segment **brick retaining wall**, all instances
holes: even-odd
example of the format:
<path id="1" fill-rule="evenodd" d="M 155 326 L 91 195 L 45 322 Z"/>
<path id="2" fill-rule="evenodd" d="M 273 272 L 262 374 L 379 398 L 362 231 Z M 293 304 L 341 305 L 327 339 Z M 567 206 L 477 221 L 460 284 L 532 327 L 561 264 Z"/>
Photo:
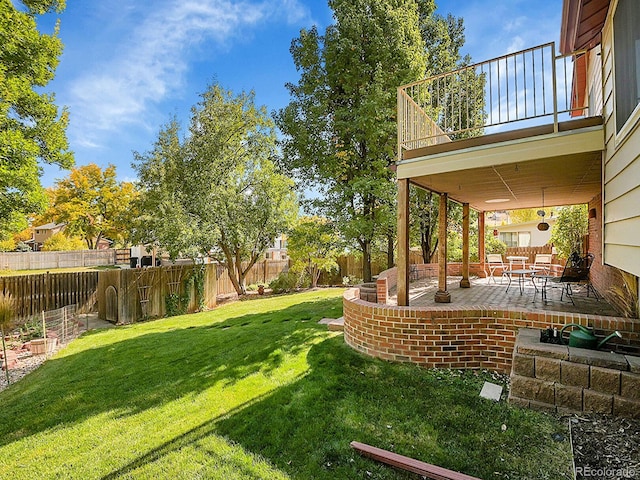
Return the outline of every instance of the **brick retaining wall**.
<path id="1" fill-rule="evenodd" d="M 560 328 L 568 322 L 594 327 L 596 332 L 618 330 L 623 334 L 624 342 L 633 345 L 640 345 L 640 321 L 625 318 L 543 311 L 527 311 L 482 307 L 455 308 L 450 306 L 442 307 L 407 307 L 368 303 L 358 299 L 358 289 L 348 289 L 343 296 L 344 335 L 346 343 L 355 349 L 371 356 L 393 361 L 410 362 L 428 367 L 477 369 L 484 368 L 505 373 L 510 373 L 517 330 L 524 327 L 542 329 L 550 326 Z"/>
<path id="2" fill-rule="evenodd" d="M 397 266 L 380 273 L 376 281 L 377 287 L 377 303 L 386 304 L 391 290 L 397 287 Z M 430 264 L 410 264 L 411 271 L 410 276 L 410 281 L 431 277 L 437 277 L 439 273 L 438 263 L 432 263 Z M 484 270 L 484 265 L 479 263 L 471 263 L 469 267 L 470 275 L 477 276 L 483 278 L 487 276 Z M 447 263 L 447 276 L 462 276 L 462 263 Z"/>

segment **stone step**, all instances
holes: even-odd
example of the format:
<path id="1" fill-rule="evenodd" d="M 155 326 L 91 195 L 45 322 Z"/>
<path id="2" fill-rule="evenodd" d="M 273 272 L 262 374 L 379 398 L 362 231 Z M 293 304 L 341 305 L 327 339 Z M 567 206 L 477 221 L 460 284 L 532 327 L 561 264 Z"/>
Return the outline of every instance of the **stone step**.
<path id="1" fill-rule="evenodd" d="M 338 319 L 326 318 L 321 319 L 318 323 L 321 324 L 325 324 L 328 326 L 328 330 L 333 331 L 343 331 L 344 329 L 344 317 L 339 317 Z"/>

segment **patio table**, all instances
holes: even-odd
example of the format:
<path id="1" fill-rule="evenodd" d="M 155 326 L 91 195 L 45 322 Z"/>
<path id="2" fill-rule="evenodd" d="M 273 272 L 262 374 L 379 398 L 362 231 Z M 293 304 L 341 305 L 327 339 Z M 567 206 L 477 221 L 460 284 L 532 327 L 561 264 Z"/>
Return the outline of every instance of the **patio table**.
<path id="1" fill-rule="evenodd" d="M 521 296 L 524 289 L 524 285 L 527 275 L 528 275 L 531 280 L 534 287 L 537 292 L 537 287 L 533 281 L 532 276 L 535 272 L 534 270 L 526 269 L 518 269 L 514 270 L 510 270 L 506 272 L 509 279 L 509 282 L 506 289 L 507 294 L 512 282 L 512 276 L 515 275 L 518 277 L 518 282 Z"/>
<path id="2" fill-rule="evenodd" d="M 540 272 L 541 271 L 535 271 L 531 276 L 531 280 L 536 288 L 536 295 L 538 290 L 535 283 L 535 279 L 539 279 L 541 280 L 539 284 L 541 293 L 542 299 L 545 305 L 549 304 L 548 303 L 547 294 L 547 288 L 549 279 L 555 278 L 558 276 L 544 273 L 544 271 Z M 535 300 L 535 293 L 534 298 Z"/>
<path id="3" fill-rule="evenodd" d="M 514 263 L 521 263 L 522 265 L 522 269 L 525 269 L 526 261 L 527 263 L 528 257 L 526 256 L 507 256 L 506 258 L 509 262 L 509 268 L 512 269 Z"/>

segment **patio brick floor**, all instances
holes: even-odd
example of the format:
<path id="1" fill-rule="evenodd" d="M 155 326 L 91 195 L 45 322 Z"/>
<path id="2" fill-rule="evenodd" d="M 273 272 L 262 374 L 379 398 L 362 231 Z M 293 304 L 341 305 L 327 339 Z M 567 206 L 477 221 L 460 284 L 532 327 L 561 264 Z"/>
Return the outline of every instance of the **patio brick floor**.
<path id="1" fill-rule="evenodd" d="M 447 288 L 451 295 L 451 303 L 447 304 L 436 303 L 434 297 L 437 290 L 437 277 L 421 279 L 410 283 L 410 306 L 420 307 L 437 306 L 467 307 L 488 306 L 498 306 L 502 308 L 516 308 L 528 311 L 554 311 L 607 316 L 620 316 L 613 306 L 607 303 L 604 299 L 596 300 L 592 294 L 587 298 L 586 286 L 572 287 L 574 306 L 566 295 L 560 300 L 562 289 L 560 285 L 548 285 L 547 290 L 547 302 L 543 301 L 540 291 L 536 292 L 528 278 L 521 295 L 517 279 L 514 279 L 508 291 L 506 291 L 508 282 L 505 278 L 503 284 L 490 282 L 488 278 L 470 277 L 471 288 L 459 288 L 460 277 L 448 277 Z M 389 300 L 389 304 L 397 304 L 397 298 L 393 290 Z"/>

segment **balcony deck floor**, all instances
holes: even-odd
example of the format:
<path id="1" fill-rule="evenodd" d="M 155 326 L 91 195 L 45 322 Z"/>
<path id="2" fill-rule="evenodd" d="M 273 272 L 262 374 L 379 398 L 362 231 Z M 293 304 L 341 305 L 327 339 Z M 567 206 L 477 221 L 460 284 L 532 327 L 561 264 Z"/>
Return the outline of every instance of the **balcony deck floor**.
<path id="1" fill-rule="evenodd" d="M 603 299 L 597 300 L 591 295 L 587 297 L 586 286 L 572 287 L 574 306 L 566 296 L 561 300 L 562 289 L 559 285 L 547 286 L 547 302 L 543 301 L 541 293 L 536 292 L 530 281 L 526 280 L 522 294 L 515 278 L 507 292 L 508 279 L 504 279 L 501 285 L 499 277 L 496 284 L 487 278 L 470 277 L 471 288 L 460 288 L 459 284 L 461 277 L 448 277 L 447 288 L 451 295 L 451 304 L 435 303 L 434 297 L 437 290 L 437 278 L 432 277 L 417 280 L 410 283 L 410 306 L 419 307 L 439 306 L 468 307 L 485 307 L 516 308 L 528 311 L 551 311 L 610 316 L 620 316 L 616 309 Z M 397 304 L 397 298 L 394 291 L 388 304 Z"/>

